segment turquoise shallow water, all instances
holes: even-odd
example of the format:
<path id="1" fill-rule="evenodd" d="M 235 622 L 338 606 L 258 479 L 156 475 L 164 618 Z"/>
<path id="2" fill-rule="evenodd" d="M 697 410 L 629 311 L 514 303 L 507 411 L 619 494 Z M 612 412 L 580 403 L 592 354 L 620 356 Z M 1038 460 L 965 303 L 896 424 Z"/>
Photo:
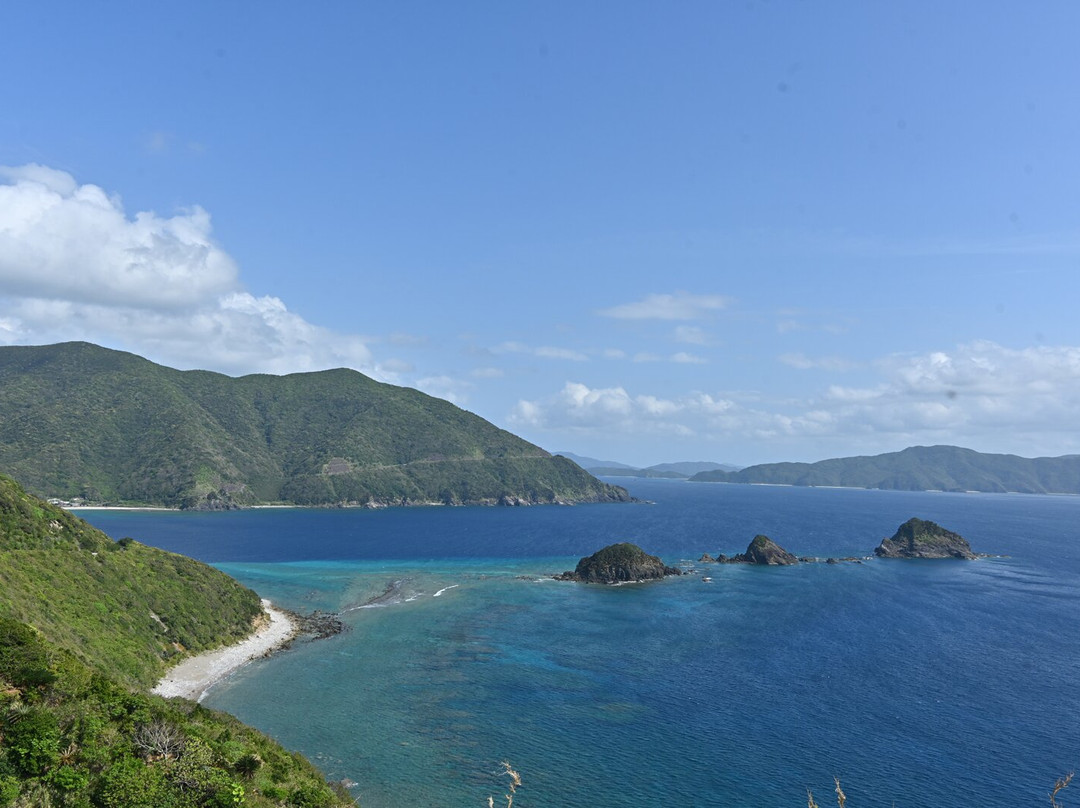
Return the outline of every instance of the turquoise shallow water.
<path id="1" fill-rule="evenodd" d="M 833 774 L 841 776 L 852 807 L 1041 804 L 1054 779 L 1080 762 L 1080 640 L 1076 631 L 1080 586 L 1079 498 L 928 494 L 640 482 L 631 489 L 655 505 L 560 508 L 357 511 L 252 511 L 233 514 L 91 513 L 89 518 L 117 537 L 124 535 L 205 558 L 288 608 L 341 611 L 350 631 L 250 665 L 210 692 L 205 704 L 234 713 L 315 759 L 332 779 L 349 778 L 363 807 L 484 805 L 488 794 L 500 795 L 499 760 L 510 760 L 525 778 L 517 806 L 804 805 L 807 786 L 826 804 Z M 973 562 L 888 562 L 767 569 L 710 566 L 711 584 L 696 576 L 609 589 L 547 580 L 605 543 L 629 539 L 672 561 L 743 549 L 755 532 L 766 533 L 799 555 L 868 555 L 879 540 L 915 514 L 967 535 L 976 550 L 1010 556 Z"/>

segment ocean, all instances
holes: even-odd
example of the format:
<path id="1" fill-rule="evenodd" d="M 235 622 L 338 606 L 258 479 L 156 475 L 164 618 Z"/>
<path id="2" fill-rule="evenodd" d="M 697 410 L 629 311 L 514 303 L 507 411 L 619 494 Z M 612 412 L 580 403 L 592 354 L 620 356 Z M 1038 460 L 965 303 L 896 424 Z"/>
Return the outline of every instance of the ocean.
<path id="1" fill-rule="evenodd" d="M 851 808 L 977 805 L 989 808 L 1044 804 L 1056 778 L 1080 766 L 1080 497 L 897 492 L 707 484 L 610 478 L 650 504 L 357 510 L 264 509 L 223 513 L 87 511 L 81 515 L 116 538 L 127 536 L 212 563 L 286 608 L 340 612 L 348 631 L 250 664 L 210 691 L 203 705 L 230 712 L 314 760 L 332 780 L 347 780 L 363 808 L 486 805 L 489 794 L 505 805 L 501 760 L 522 774 L 515 806 L 803 806 L 810 788 L 820 805 L 834 805 L 833 777 L 839 777 Z M 695 564 L 702 553 L 740 553 L 758 532 L 800 556 L 869 557 L 877 543 L 914 515 L 965 535 L 977 552 L 999 556 L 971 562 L 883 560 L 777 568 Z M 616 541 L 629 541 L 697 573 L 647 584 L 601 587 L 550 580 L 589 553 Z"/>

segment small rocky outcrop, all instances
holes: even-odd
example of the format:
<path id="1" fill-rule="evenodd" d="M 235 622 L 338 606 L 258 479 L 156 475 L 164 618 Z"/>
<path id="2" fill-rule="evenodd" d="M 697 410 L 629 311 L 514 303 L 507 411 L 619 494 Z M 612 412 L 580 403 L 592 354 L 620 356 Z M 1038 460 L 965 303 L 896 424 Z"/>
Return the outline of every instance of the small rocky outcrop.
<path id="1" fill-rule="evenodd" d="M 558 580 L 564 580 L 594 583 L 614 584 L 659 579 L 669 575 L 682 575 L 681 569 L 666 566 L 658 557 L 647 554 L 639 547 L 631 543 L 617 543 L 604 548 L 596 553 L 580 560 L 574 571 L 568 571 L 554 577 Z"/>
<path id="2" fill-rule="evenodd" d="M 929 559 L 952 558 L 971 560 L 977 558 L 966 539 L 930 521 L 912 518 L 900 526 L 892 537 L 884 539 L 874 552 L 876 556 L 887 558 L 925 558 Z"/>
<path id="3" fill-rule="evenodd" d="M 793 565 L 799 563 L 799 559 L 766 536 L 758 534 L 750 543 L 745 553 L 739 554 L 732 557 L 721 556 L 718 560 L 722 563 L 740 563 L 760 565 Z"/>
<path id="4" fill-rule="evenodd" d="M 716 563 L 717 559 L 713 558 L 708 552 L 702 554 L 701 558 L 699 559 L 699 563 Z"/>

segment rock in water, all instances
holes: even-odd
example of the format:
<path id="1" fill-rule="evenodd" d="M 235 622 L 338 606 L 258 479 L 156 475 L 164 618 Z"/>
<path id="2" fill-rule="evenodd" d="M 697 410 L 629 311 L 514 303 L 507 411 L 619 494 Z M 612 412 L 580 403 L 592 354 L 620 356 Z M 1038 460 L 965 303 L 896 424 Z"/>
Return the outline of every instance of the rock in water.
<path id="1" fill-rule="evenodd" d="M 799 563 L 798 558 L 778 545 L 766 536 L 759 534 L 749 544 L 746 552 L 723 560 L 723 563 L 741 563 L 761 565 L 791 565 Z"/>
<path id="2" fill-rule="evenodd" d="M 647 554 L 639 547 L 631 543 L 617 543 L 604 548 L 591 556 L 582 558 L 573 572 L 568 571 L 555 577 L 559 580 L 569 580 L 590 583 L 603 583 L 610 584 L 657 579 L 670 575 L 682 575 L 679 569 L 666 566 L 658 557 Z"/>
<path id="3" fill-rule="evenodd" d="M 977 558 L 964 538 L 930 521 L 912 518 L 900 526 L 891 538 L 884 539 L 874 552 L 878 557 L 893 558 L 954 558 L 971 560 Z"/>

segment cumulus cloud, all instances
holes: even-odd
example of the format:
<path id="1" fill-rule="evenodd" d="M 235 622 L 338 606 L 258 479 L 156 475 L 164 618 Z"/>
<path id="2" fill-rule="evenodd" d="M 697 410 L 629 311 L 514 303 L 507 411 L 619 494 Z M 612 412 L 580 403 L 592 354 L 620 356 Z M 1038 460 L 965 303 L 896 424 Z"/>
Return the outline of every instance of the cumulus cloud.
<path id="1" fill-rule="evenodd" d="M 379 374 L 363 338 L 335 333 L 312 324 L 288 310 L 284 302 L 273 296 L 256 297 L 243 290 L 235 262 L 213 239 L 209 213 L 197 206 L 168 217 L 145 211 L 128 216 L 119 198 L 94 185 L 80 184 L 66 172 L 34 164 L 0 168 L 0 337 L 4 344 L 39 343 L 80 339 L 126 348 L 179 367 L 201 367 L 230 373 L 261 372 L 280 373 L 347 366 Z"/>
<path id="2" fill-rule="evenodd" d="M 731 302 L 731 298 L 719 295 L 694 295 L 683 292 L 672 294 L 652 294 L 639 301 L 614 306 L 597 312 L 602 316 L 619 319 L 642 320 L 682 320 L 686 321 L 700 319 L 712 312 L 727 308 Z"/>
<path id="3" fill-rule="evenodd" d="M 644 432 L 690 435 L 710 418 L 721 418 L 738 408 L 734 402 L 702 393 L 695 393 L 677 398 L 669 398 L 647 394 L 632 394 L 624 387 L 591 388 L 581 382 L 567 382 L 557 394 L 544 401 L 519 401 L 510 417 L 511 422 L 520 426 L 553 430 L 588 431 L 595 430 L 633 433 Z"/>
<path id="4" fill-rule="evenodd" d="M 865 387 L 830 386 L 821 402 L 847 423 L 864 423 L 870 428 L 913 434 L 949 432 L 968 436 L 999 430 L 1046 445 L 1044 450 L 1076 448 L 1075 414 L 1080 408 L 1080 347 L 1067 346 L 1012 349 L 985 340 L 960 345 L 950 351 L 936 351 L 924 355 L 888 357 L 876 363 L 882 378 L 878 384 Z"/>
<path id="5" fill-rule="evenodd" d="M 694 392 L 675 396 L 633 391 L 623 386 L 591 388 L 579 382 L 567 382 L 562 390 L 546 398 L 518 402 L 509 419 L 519 427 L 564 434 L 689 436 L 723 445 L 758 443 L 757 454 L 775 455 L 777 446 L 816 446 L 824 439 L 836 455 L 838 447 L 894 449 L 913 444 L 951 443 L 988 451 L 1051 455 L 1080 451 L 1075 415 L 1080 409 L 1080 347 L 1040 347 L 1013 349 L 983 341 L 920 355 L 886 357 L 875 364 L 876 380 L 866 386 L 825 385 L 818 394 L 800 398 L 770 399 L 755 392 L 716 394 Z"/>
<path id="6" fill-rule="evenodd" d="M 72 176 L 37 164 L 14 168 L 1 168 L 0 175 L 9 182 L 0 186 L 0 282 L 8 293 L 47 299 L 74 299 L 99 303 L 118 303 L 154 308 L 190 305 L 237 288 L 237 268 L 231 258 L 212 241 L 209 213 L 197 206 L 167 219 L 146 211 L 127 218 L 120 200 L 94 185 L 78 185 Z"/>

